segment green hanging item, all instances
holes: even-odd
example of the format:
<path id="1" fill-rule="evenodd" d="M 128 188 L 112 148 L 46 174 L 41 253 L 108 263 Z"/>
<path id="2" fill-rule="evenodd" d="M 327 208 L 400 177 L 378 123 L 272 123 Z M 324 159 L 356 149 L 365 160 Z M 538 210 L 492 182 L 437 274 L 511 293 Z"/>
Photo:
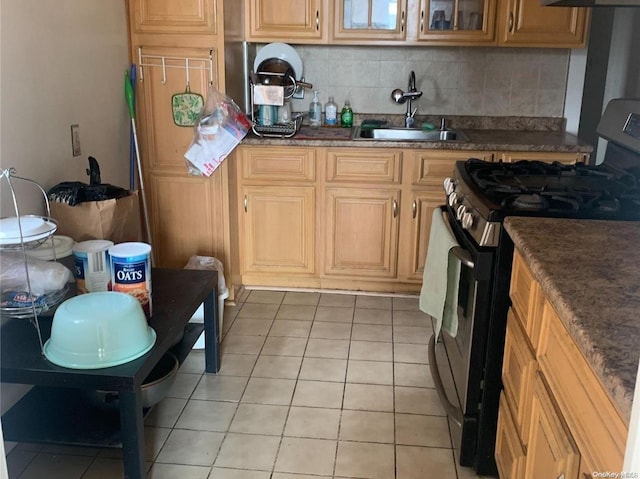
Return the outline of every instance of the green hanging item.
<path id="1" fill-rule="evenodd" d="M 185 91 L 185 92 L 172 95 L 172 106 L 173 120 L 176 125 L 182 127 L 192 127 L 196 124 L 204 105 L 204 99 L 202 95 L 190 91 L 189 83 L 188 82 Z"/>
<path id="2" fill-rule="evenodd" d="M 204 100 L 203 96 L 197 93 L 192 93 L 190 89 L 190 71 L 189 60 L 188 57 L 185 61 L 186 85 L 185 92 L 172 95 L 172 105 L 173 121 L 177 126 L 186 127 L 193 127 L 197 122 L 201 114 L 204 104 Z"/>

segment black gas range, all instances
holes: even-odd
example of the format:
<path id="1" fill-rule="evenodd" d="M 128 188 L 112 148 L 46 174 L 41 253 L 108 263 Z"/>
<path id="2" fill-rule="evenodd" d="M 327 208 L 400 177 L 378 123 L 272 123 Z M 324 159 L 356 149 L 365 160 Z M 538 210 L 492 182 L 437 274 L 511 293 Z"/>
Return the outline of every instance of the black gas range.
<path id="1" fill-rule="evenodd" d="M 630 221 L 640 221 L 640 100 L 613 100 L 607 108 L 598 128 L 600 135 L 609 140 L 604 163 L 598 165 L 547 163 L 536 161 L 521 161 L 512 163 L 490 162 L 474 159 L 457 162 L 451 177 L 445 180 L 446 203 L 440 209 L 444 221 L 459 245 L 449 251 L 449 264 L 456 259 L 461 262 L 455 309 L 457 317 L 457 332 L 441 329 L 437 338 L 434 334 L 429 343 L 429 364 L 438 393 L 447 413 L 453 440 L 461 465 L 473 467 L 480 474 L 497 474 L 494 454 L 499 396 L 502 388 L 501 375 L 507 314 L 510 303 L 509 290 L 514 245 L 502 225 L 507 216 L 529 216 Z"/>
<path id="2" fill-rule="evenodd" d="M 480 246 L 496 246 L 504 218 L 510 215 L 589 219 L 630 220 L 640 220 L 640 171 L 634 169 L 624 170 L 609 165 L 591 166 L 580 163 L 574 164 L 565 164 L 558 162 L 548 163 L 537 161 L 520 161 L 513 163 L 491 162 L 475 159 L 456 163 L 453 177 L 444 181 L 448 204 L 456 218 Z"/>

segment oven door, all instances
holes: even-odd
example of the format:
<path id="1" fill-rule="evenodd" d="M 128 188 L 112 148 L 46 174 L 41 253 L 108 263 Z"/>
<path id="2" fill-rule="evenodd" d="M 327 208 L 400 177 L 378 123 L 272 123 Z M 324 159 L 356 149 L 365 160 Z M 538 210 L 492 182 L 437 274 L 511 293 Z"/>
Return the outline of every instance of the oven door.
<path id="1" fill-rule="evenodd" d="M 492 278 L 494 254 L 493 249 L 479 248 L 471 238 L 461 227 L 450 209 L 442 206 L 441 211 L 448 226 L 456 238 L 459 245 L 450 251 L 462 262 L 458 287 L 457 309 L 458 329 L 456 336 L 452 336 L 442 327 L 439 337 L 431 337 L 429 347 L 429 358 L 430 368 L 439 397 L 444 406 L 448 416 L 455 448 L 459 450 L 460 463 L 469 467 L 474 464 L 478 431 L 478 412 L 481 399 L 486 339 L 490 310 L 490 287 Z"/>

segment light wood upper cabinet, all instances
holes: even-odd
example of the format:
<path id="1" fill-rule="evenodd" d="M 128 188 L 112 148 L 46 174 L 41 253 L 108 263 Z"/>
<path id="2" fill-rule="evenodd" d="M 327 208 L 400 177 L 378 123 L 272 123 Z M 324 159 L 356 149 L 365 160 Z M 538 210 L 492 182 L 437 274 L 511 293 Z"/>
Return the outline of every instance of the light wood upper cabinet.
<path id="1" fill-rule="evenodd" d="M 188 34 L 217 34 L 217 10 L 219 0 L 130 0 L 133 12 L 134 29 L 139 33 Z"/>
<path id="2" fill-rule="evenodd" d="M 351 41 L 358 42 L 364 40 L 370 40 L 374 42 L 382 40 L 401 41 L 406 38 L 407 0 L 332 0 L 334 8 L 333 19 L 333 26 L 331 30 L 331 41 Z"/>
<path id="3" fill-rule="evenodd" d="M 418 15 L 413 16 L 418 22 L 417 40 L 421 42 L 448 45 L 464 45 L 491 44 L 495 43 L 496 0 L 420 0 L 420 9 Z"/>
<path id="4" fill-rule="evenodd" d="M 327 40 L 327 0 L 249 0 L 247 4 L 248 8 L 247 23 L 247 40 L 266 43 L 275 41 L 286 42 L 292 42 L 308 40 Z"/>
<path id="5" fill-rule="evenodd" d="M 498 19 L 498 45 L 515 46 L 570 48 L 584 47 L 586 42 L 589 14 L 589 9 L 573 7 L 559 7 L 541 6 L 540 0 L 500 0 Z"/>

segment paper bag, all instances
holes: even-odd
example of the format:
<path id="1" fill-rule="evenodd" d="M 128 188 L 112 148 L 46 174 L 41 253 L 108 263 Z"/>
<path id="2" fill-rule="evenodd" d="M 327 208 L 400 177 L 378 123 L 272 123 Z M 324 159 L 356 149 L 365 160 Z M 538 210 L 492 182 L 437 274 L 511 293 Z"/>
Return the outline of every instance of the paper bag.
<path id="1" fill-rule="evenodd" d="M 50 202 L 51 215 L 58 223 L 56 234 L 69 236 L 77 242 L 94 239 L 106 239 L 116 243 L 142 240 L 141 229 L 141 223 L 138 191 L 134 191 L 128 196 L 122 198 L 80 203 L 74 206 L 70 206 L 64 203 Z"/>

